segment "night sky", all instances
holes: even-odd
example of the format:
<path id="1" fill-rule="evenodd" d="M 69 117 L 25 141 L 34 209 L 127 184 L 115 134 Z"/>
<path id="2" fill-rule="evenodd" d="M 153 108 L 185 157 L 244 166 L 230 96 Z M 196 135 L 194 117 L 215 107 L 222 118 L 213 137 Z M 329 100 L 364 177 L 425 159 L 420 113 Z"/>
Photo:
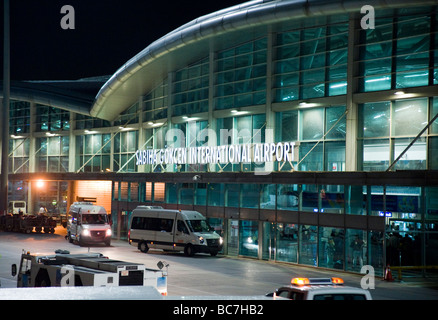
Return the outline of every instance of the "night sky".
<path id="1" fill-rule="evenodd" d="M 154 41 L 182 25 L 200 16 L 244 2 L 246 0 L 181 0 L 177 1 L 153 0 L 10 0 L 11 6 L 11 80 L 70 80 L 103 75 L 111 75 L 122 65 Z M 61 28 L 61 19 L 67 15 L 60 12 L 63 5 L 70 5 L 74 8 L 75 30 L 65 30 Z M 3 77 L 3 0 L 0 9 L 1 17 L 0 31 L 1 37 L 1 81 Z"/>

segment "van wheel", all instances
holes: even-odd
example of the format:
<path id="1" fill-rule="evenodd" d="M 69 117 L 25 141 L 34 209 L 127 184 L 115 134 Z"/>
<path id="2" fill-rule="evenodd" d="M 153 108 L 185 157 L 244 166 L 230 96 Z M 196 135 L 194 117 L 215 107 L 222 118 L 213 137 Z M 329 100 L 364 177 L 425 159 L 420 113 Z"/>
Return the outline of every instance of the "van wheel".
<path id="1" fill-rule="evenodd" d="M 140 242 L 138 246 L 138 248 L 141 252 L 146 253 L 147 253 L 149 249 L 148 246 L 146 242 Z"/>
<path id="2" fill-rule="evenodd" d="M 192 245 L 191 244 L 187 244 L 184 249 L 184 251 L 185 255 L 190 257 L 194 256 L 194 249 Z"/>
<path id="3" fill-rule="evenodd" d="M 212 255 L 210 256 L 214 256 L 212 257 L 217 256 L 218 252 L 217 251 L 213 251 L 209 253 Z"/>

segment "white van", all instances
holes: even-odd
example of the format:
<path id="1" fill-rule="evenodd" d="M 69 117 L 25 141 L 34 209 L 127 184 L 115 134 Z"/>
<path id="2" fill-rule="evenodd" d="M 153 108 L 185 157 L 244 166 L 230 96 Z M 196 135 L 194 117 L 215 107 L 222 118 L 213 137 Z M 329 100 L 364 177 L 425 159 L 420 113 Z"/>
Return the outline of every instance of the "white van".
<path id="1" fill-rule="evenodd" d="M 105 245 L 110 246 L 112 233 L 108 214 L 103 207 L 87 202 L 76 202 L 71 205 L 68 213 L 67 222 L 67 238 L 71 244 L 76 240 L 81 246 L 86 244 L 95 243 L 105 243 Z"/>
<path id="2" fill-rule="evenodd" d="M 211 228 L 203 215 L 195 211 L 156 209 L 152 209 L 147 206 L 138 206 L 132 213 L 128 238 L 131 245 L 137 246 L 139 250 L 146 253 L 151 248 L 173 251 L 183 251 L 188 256 L 192 256 L 196 253 L 209 253 L 214 257 L 222 249 L 223 239 Z"/>
<path id="3" fill-rule="evenodd" d="M 8 212 L 14 215 L 17 214 L 21 213 L 20 212 L 25 215 L 26 213 L 27 215 L 27 210 L 26 206 L 27 206 L 25 201 L 10 201 L 9 204 L 8 208 Z"/>

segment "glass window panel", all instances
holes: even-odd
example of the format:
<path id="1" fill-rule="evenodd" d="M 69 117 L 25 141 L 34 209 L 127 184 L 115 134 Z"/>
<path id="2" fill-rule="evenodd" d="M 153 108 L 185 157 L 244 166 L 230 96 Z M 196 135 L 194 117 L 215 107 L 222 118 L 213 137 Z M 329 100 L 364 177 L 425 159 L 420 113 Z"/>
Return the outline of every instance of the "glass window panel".
<path id="1" fill-rule="evenodd" d="M 326 139 L 345 139 L 346 135 L 346 117 L 344 114 L 346 109 L 343 105 L 339 107 L 334 107 L 326 108 L 326 131 L 331 130 L 326 136 Z"/>
<path id="2" fill-rule="evenodd" d="M 246 256 L 253 257 L 258 257 L 258 247 L 259 249 L 258 240 L 258 221 L 254 221 L 240 220 L 239 223 L 239 254 Z"/>
<path id="3" fill-rule="evenodd" d="M 64 155 L 68 155 L 69 153 L 69 138 L 68 136 L 65 136 L 61 137 L 61 154 Z"/>
<path id="4" fill-rule="evenodd" d="M 324 142 L 325 152 L 325 166 L 324 166 L 326 171 L 345 171 L 345 142 Z"/>
<path id="5" fill-rule="evenodd" d="M 289 46 L 285 46 L 277 48 L 277 58 L 280 59 L 287 59 L 300 56 L 299 55 L 299 46 L 297 45 L 293 45 Z"/>
<path id="6" fill-rule="evenodd" d="M 276 206 L 276 185 L 268 184 L 264 185 L 261 185 L 260 200 L 260 208 L 263 209 L 270 209 L 275 210 Z"/>
<path id="7" fill-rule="evenodd" d="M 277 42 L 279 45 L 284 44 L 290 43 L 294 44 L 300 41 L 300 31 L 291 31 L 293 32 L 289 32 L 278 34 L 277 37 Z"/>
<path id="8" fill-rule="evenodd" d="M 323 171 L 323 144 L 319 143 L 315 148 L 316 141 L 311 143 L 301 143 L 299 149 L 299 161 L 301 161 L 299 168 L 300 171 Z"/>
<path id="9" fill-rule="evenodd" d="M 344 269 L 344 231 L 343 229 L 328 227 L 319 227 L 319 248 L 318 261 L 319 267 L 323 267 L 337 269 Z"/>
<path id="10" fill-rule="evenodd" d="M 317 266 L 317 243 L 318 235 L 317 231 L 318 227 L 310 225 L 300 225 L 299 230 L 299 263 L 313 266 Z"/>
<path id="11" fill-rule="evenodd" d="M 301 136 L 300 134 L 302 140 L 316 140 L 320 139 L 323 135 L 324 119 L 324 109 L 320 108 L 314 108 L 316 109 L 300 110 L 300 118 Z"/>
<path id="12" fill-rule="evenodd" d="M 60 153 L 60 139 L 59 137 L 55 137 L 53 138 L 48 138 L 48 155 L 59 155 Z"/>
<path id="13" fill-rule="evenodd" d="M 397 136 L 404 135 L 413 135 L 415 136 L 424 128 L 427 123 L 427 99 L 417 99 L 413 100 L 405 100 L 395 101 L 393 105 L 392 122 L 392 127 L 393 135 Z"/>
<path id="14" fill-rule="evenodd" d="M 415 37 L 412 37 L 404 39 L 398 39 L 397 42 L 397 55 L 408 54 L 412 53 L 413 52 L 418 52 L 425 51 L 429 50 L 429 35 L 425 36 Z"/>
<path id="15" fill-rule="evenodd" d="M 297 262 L 298 254 L 298 224 L 288 224 L 278 223 L 277 226 L 277 241 L 276 256 L 276 260 L 280 261 L 291 262 Z"/>
<path id="16" fill-rule="evenodd" d="M 208 205 L 211 206 L 224 206 L 224 194 L 225 186 L 222 184 L 210 183 L 208 186 Z"/>
<path id="17" fill-rule="evenodd" d="M 281 210 L 285 210 L 296 211 L 299 209 L 299 204 L 301 191 L 301 187 L 296 184 L 278 185 L 277 204 L 277 209 Z"/>
<path id="18" fill-rule="evenodd" d="M 325 93 L 325 84 L 321 83 L 323 84 L 304 85 L 301 87 L 302 93 L 302 97 L 303 99 L 312 98 L 323 97 Z"/>
<path id="19" fill-rule="evenodd" d="M 68 172 L 69 170 L 69 157 L 60 157 L 60 172 Z"/>
<path id="20" fill-rule="evenodd" d="M 207 184 L 203 183 L 198 183 L 197 185 L 196 183 L 195 198 L 195 204 L 198 205 L 206 205 L 207 193 Z"/>
<path id="21" fill-rule="evenodd" d="M 340 34 L 332 35 L 329 39 L 329 46 L 330 50 L 335 50 L 341 48 L 346 48 L 348 44 L 348 33 L 342 33 L 344 34 Z"/>
<path id="22" fill-rule="evenodd" d="M 345 81 L 341 82 L 333 82 L 328 84 L 329 88 L 328 93 L 329 91 L 329 96 L 343 95 L 346 94 L 347 90 L 347 82 Z"/>
<path id="23" fill-rule="evenodd" d="M 319 196 L 321 203 L 319 208 L 321 213 L 331 213 L 340 214 L 344 213 L 344 185 L 327 185 L 325 186 L 320 186 Z"/>
<path id="24" fill-rule="evenodd" d="M 332 67 L 328 69 L 328 80 L 335 80 L 346 79 L 347 73 L 347 65 L 343 65 L 345 64 L 336 67 Z"/>
<path id="25" fill-rule="evenodd" d="M 276 73 L 280 74 L 285 73 L 291 72 L 298 71 L 300 66 L 299 58 L 293 58 L 295 59 L 290 59 L 278 62 L 275 65 Z"/>
<path id="26" fill-rule="evenodd" d="M 178 184 L 174 183 L 166 183 L 166 188 L 165 186 L 166 194 L 166 203 L 172 204 L 176 204 L 177 202 L 178 188 Z M 148 194 L 148 191 L 151 195 L 151 183 L 148 184 L 150 185 L 147 185 L 146 195 Z M 146 200 L 148 200 L 152 197 L 150 196 L 149 198 L 146 196 Z"/>
<path id="27" fill-rule="evenodd" d="M 426 137 L 417 140 L 406 152 L 400 159 L 396 164 L 394 168 L 397 170 L 426 170 L 427 148 Z M 406 149 L 413 139 L 395 139 L 394 144 L 394 160 Z"/>
<path id="28" fill-rule="evenodd" d="M 384 74 L 388 74 L 391 73 L 391 58 L 387 58 L 389 59 L 378 59 L 365 61 L 360 63 L 360 66 L 361 74 L 365 76 Z M 380 82 L 377 80 L 373 82 Z M 371 81 L 368 82 L 371 83 Z M 375 78 L 378 79 L 380 78 Z"/>
<path id="29" fill-rule="evenodd" d="M 94 135 L 86 135 L 84 136 L 85 140 L 85 149 L 84 153 L 87 154 L 92 154 L 93 152 L 93 144 L 94 146 L 93 139 Z"/>
<path id="30" fill-rule="evenodd" d="M 391 40 L 393 36 L 393 18 L 387 19 L 378 18 L 378 22 L 375 29 L 369 29 L 360 31 L 365 35 L 365 42 L 367 43 L 380 42 L 388 40 Z"/>
<path id="31" fill-rule="evenodd" d="M 367 209 L 367 196 L 366 189 L 362 186 L 350 185 L 345 187 L 345 209 L 347 214 L 362 215 L 366 215 Z"/>
<path id="32" fill-rule="evenodd" d="M 323 54 L 313 54 L 309 56 L 303 57 L 301 59 L 301 70 L 311 69 L 316 68 L 320 68 L 325 66 L 325 60 L 326 55 L 325 53 Z M 323 82 L 324 77 L 321 79 Z"/>
<path id="33" fill-rule="evenodd" d="M 430 109 L 431 107 L 430 120 L 432 120 L 438 113 L 438 97 L 434 97 Z M 431 133 L 438 133 L 438 119 L 436 119 L 432 124 L 430 127 Z"/>
<path id="34" fill-rule="evenodd" d="M 240 194 L 240 185 L 238 184 L 226 184 L 225 187 L 225 206 L 230 207 L 239 207 L 240 205 L 240 200 L 239 202 Z"/>
<path id="35" fill-rule="evenodd" d="M 289 74 L 278 76 L 277 75 L 276 79 L 275 83 L 276 87 L 290 86 L 299 84 L 299 74 L 297 73 L 291 73 L 293 74 Z"/>
<path id="36" fill-rule="evenodd" d="M 366 231 L 355 229 L 347 229 L 346 232 L 345 242 L 346 244 L 346 270 L 356 272 L 360 272 L 363 265 L 368 265 L 367 244 L 367 235 Z"/>
<path id="37" fill-rule="evenodd" d="M 289 111 L 280 113 L 277 113 L 277 127 L 280 131 L 278 132 L 279 136 L 277 141 L 296 141 L 298 138 L 298 110 Z"/>
<path id="38" fill-rule="evenodd" d="M 299 94 L 299 92 L 298 87 L 293 87 L 289 88 L 275 89 L 275 100 L 278 102 L 285 101 L 298 100 Z"/>
<path id="39" fill-rule="evenodd" d="M 434 220 L 437 221 L 438 219 L 438 187 L 426 187 L 425 189 L 426 195 L 425 199 L 426 203 L 426 219 Z"/>
<path id="40" fill-rule="evenodd" d="M 363 165 L 362 167 L 363 171 L 385 171 L 389 166 L 389 160 L 390 152 L 389 139 L 379 139 L 375 140 L 363 140 Z"/>
<path id="41" fill-rule="evenodd" d="M 241 207 L 248 208 L 259 208 L 260 189 L 260 185 L 256 184 L 242 184 L 241 187 Z"/>
<path id="42" fill-rule="evenodd" d="M 325 37 L 326 33 L 326 27 L 318 27 L 316 28 L 309 28 L 302 30 L 302 40 L 310 40 L 318 38 Z"/>
<path id="43" fill-rule="evenodd" d="M 194 191 L 193 184 L 180 184 L 179 193 L 179 203 L 182 204 L 193 204 L 194 202 Z"/>
<path id="44" fill-rule="evenodd" d="M 429 52 L 416 53 L 414 54 L 411 50 L 410 53 L 407 55 L 398 56 L 396 59 L 396 70 L 397 72 L 404 71 L 408 71 L 422 69 L 427 69 L 429 65 Z"/>
<path id="45" fill-rule="evenodd" d="M 416 35 L 421 34 L 429 33 L 430 29 L 430 17 L 426 16 L 421 16 L 423 17 L 415 19 L 407 16 L 405 21 L 400 21 L 397 25 L 397 38 L 407 37 L 411 37 Z M 405 19 L 402 16 L 399 20 Z"/>
<path id="46" fill-rule="evenodd" d="M 387 90 L 391 89 L 391 75 L 382 75 L 380 76 L 376 76 L 364 77 L 362 81 L 363 81 L 363 91 L 367 92 L 374 91 Z"/>
<path id="47" fill-rule="evenodd" d="M 59 170 L 59 157 L 48 157 L 49 163 L 48 162 L 49 167 L 48 168 L 48 172 L 58 172 Z"/>
<path id="48" fill-rule="evenodd" d="M 360 120 L 362 123 L 363 133 L 362 131 L 363 137 L 367 138 L 372 137 L 385 137 L 389 136 L 390 132 L 390 102 L 379 102 L 375 103 L 367 103 L 360 106 L 359 112 L 360 116 Z"/>
<path id="49" fill-rule="evenodd" d="M 434 170 L 438 170 L 438 137 L 430 137 L 429 140 L 429 169 Z"/>
<path id="50" fill-rule="evenodd" d="M 411 87 L 424 86 L 428 85 L 429 77 L 428 78 L 429 73 L 428 70 L 422 70 L 418 71 L 405 73 L 399 74 L 401 73 L 397 73 L 396 78 L 396 88 L 404 88 Z"/>
<path id="51" fill-rule="evenodd" d="M 312 70 L 308 70 L 301 73 L 301 75 L 303 83 L 317 83 L 324 82 L 325 76 L 325 69 L 321 68 L 321 69 Z"/>

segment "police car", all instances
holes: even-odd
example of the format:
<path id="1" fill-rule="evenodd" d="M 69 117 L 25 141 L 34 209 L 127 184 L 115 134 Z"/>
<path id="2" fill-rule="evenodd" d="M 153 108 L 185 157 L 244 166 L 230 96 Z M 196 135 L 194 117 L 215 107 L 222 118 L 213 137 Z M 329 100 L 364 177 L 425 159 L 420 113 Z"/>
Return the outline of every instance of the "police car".
<path id="1" fill-rule="evenodd" d="M 293 278 L 290 285 L 279 288 L 273 293 L 274 299 L 307 300 L 372 300 L 370 292 L 364 289 L 346 286 L 343 285 L 344 283 L 343 279 L 334 277 L 332 278 Z"/>

